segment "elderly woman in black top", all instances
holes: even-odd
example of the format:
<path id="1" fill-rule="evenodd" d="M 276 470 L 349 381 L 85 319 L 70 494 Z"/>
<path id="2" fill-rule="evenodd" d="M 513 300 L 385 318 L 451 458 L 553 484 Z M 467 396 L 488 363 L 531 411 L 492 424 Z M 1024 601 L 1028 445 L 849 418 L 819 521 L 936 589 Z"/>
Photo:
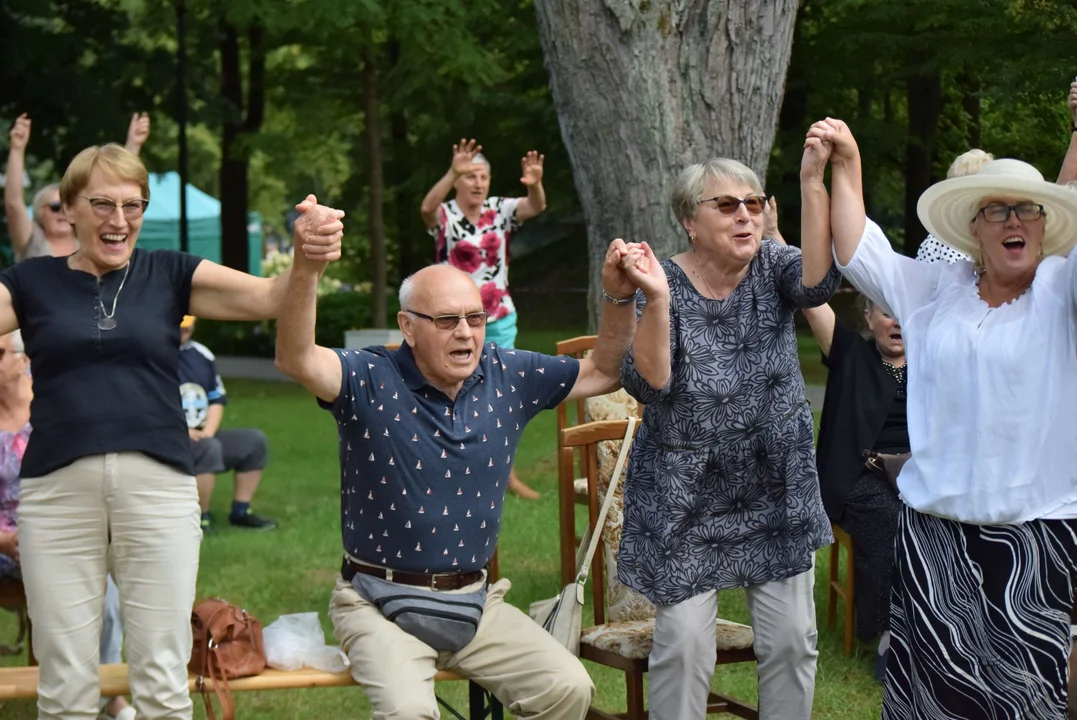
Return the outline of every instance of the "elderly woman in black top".
<path id="1" fill-rule="evenodd" d="M 259 279 L 180 252 L 135 250 L 149 196 L 147 171 L 135 156 L 116 145 L 84 149 L 70 164 L 59 188 L 64 214 L 74 227 L 80 248 L 70 257 L 36 257 L 0 272 L 0 335 L 20 328 L 34 370 L 33 431 L 22 462 L 19 530 L 22 568 L 40 668 L 38 718 L 96 717 L 99 688 L 97 657 L 106 574 L 110 569 L 119 588 L 126 627 L 131 690 L 138 717 L 148 720 L 191 718 L 186 666 L 191 650 L 190 613 L 194 598 L 200 540 L 199 506 L 186 424 L 178 393 L 179 322 L 185 314 L 221 319 L 252 320 L 277 316 L 288 278 Z M 325 259 L 339 258 L 340 213 L 318 206 L 308 197 L 296 226 L 296 250 Z"/>
<path id="2" fill-rule="evenodd" d="M 804 263 L 799 249 L 761 238 L 765 200 L 757 175 L 738 161 L 719 159 L 687 167 L 676 182 L 672 199 L 673 211 L 688 234 L 691 248 L 660 264 L 669 282 L 669 311 L 641 317 L 635 344 L 622 365 L 622 384 L 646 409 L 625 481 L 625 519 L 618 565 L 620 581 L 654 601 L 657 611 L 650 671 L 650 717 L 662 720 L 703 717 L 714 664 L 718 589 L 745 587 L 756 636 L 761 716 L 790 720 L 808 720 L 811 714 L 817 652 L 813 589 L 813 552 L 833 541 L 820 497 L 814 457 L 812 416 L 799 367 L 793 311 L 827 302 L 841 279 L 826 254 L 829 236 L 828 198 L 822 179 L 828 149 L 816 140 L 806 147 L 802 169 L 803 245 L 817 244 L 816 263 Z"/>
<path id="3" fill-rule="evenodd" d="M 890 595 L 892 582 L 894 543 L 901 504 L 893 485 L 865 465 L 864 450 L 894 455 L 910 452 L 906 407 L 906 365 L 904 343 L 898 321 L 863 295 L 859 301 L 870 336 L 865 338 L 838 320 L 828 304 L 804 311 L 829 371 L 820 428 L 817 459 L 823 502 L 830 520 L 842 527 L 854 542 L 857 585 L 855 604 L 858 637 L 866 642 L 880 636 L 875 676 L 882 680 L 889 642 Z"/>

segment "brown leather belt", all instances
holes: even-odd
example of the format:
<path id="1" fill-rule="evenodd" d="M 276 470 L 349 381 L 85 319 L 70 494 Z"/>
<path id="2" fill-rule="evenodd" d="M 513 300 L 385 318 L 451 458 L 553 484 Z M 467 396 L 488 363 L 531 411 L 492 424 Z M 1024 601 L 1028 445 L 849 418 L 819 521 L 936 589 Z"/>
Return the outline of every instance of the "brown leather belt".
<path id="1" fill-rule="evenodd" d="M 392 582 L 406 585 L 424 587 L 429 589 L 446 591 L 457 590 L 479 582 L 484 578 L 482 570 L 463 573 L 430 574 L 396 571 L 355 563 L 345 556 L 343 560 L 341 573 L 344 580 L 349 583 L 356 573 L 372 576 Z"/>

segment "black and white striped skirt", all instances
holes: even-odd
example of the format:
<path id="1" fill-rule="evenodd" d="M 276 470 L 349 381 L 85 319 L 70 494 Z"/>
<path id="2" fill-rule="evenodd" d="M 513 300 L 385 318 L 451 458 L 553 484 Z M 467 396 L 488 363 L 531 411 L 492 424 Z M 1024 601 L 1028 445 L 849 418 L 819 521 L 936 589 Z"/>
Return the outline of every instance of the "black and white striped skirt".
<path id="1" fill-rule="evenodd" d="M 891 639 L 882 717 L 886 720 L 1065 720 L 1067 701 L 1067 666 L 1077 561 L 1077 520 L 1038 520 L 1016 525 L 970 525 L 925 514 L 903 507 L 896 540 L 891 616 Z"/>

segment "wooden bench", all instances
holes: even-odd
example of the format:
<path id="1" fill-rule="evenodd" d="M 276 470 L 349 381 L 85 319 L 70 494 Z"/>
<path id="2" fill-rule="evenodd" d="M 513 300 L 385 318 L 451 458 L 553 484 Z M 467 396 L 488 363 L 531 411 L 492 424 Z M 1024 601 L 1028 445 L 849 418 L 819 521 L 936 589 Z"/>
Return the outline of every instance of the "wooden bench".
<path id="1" fill-rule="evenodd" d="M 828 628 L 833 628 L 836 622 L 837 602 L 840 597 L 844 604 L 844 620 L 843 651 L 846 656 L 853 656 L 855 644 L 855 551 L 852 539 L 845 531 L 836 524 L 831 524 L 835 541 L 830 547 L 829 574 L 828 579 L 827 622 Z M 840 548 L 846 549 L 846 568 L 844 581 L 839 579 Z"/>
<path id="2" fill-rule="evenodd" d="M 304 668 L 296 671 L 284 671 L 269 669 L 257 676 L 232 680 L 229 684 L 232 692 L 268 690 L 344 687 L 357 685 L 349 672 L 333 673 Z M 0 667 L 0 700 L 32 699 L 37 697 L 38 667 Z M 476 683 L 469 682 L 469 711 L 466 720 L 503 720 L 503 708 L 498 700 Z M 100 666 L 101 697 L 111 697 L 129 695 L 128 669 L 126 664 Z M 440 671 L 435 676 L 435 681 L 461 681 L 466 679 L 454 672 Z M 199 679 L 195 676 L 190 676 L 188 684 L 190 692 L 197 692 Z M 466 719 L 438 697 L 439 703 L 460 720 Z"/>

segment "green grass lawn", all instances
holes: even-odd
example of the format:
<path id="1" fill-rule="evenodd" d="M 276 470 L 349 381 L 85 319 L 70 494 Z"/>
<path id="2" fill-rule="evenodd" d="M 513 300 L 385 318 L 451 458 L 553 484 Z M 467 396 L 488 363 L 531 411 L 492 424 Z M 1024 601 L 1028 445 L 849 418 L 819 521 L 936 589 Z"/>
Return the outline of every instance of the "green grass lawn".
<path id="1" fill-rule="evenodd" d="M 266 625 L 285 613 L 319 611 L 330 642 L 332 637 L 326 611 L 340 561 L 339 490 L 336 430 L 333 420 L 298 385 L 236 381 L 228 382 L 230 398 L 225 425 L 262 427 L 270 439 L 271 463 L 255 502 L 255 510 L 278 519 L 281 527 L 275 532 L 250 534 L 225 527 L 203 541 L 198 596 L 221 596 L 248 609 Z M 514 581 L 508 600 L 524 610 L 532 601 L 554 595 L 559 590 L 554 413 L 542 413 L 525 431 L 516 463 L 522 478 L 543 494 L 539 501 L 523 501 L 511 495 L 506 501 L 500 553 L 501 573 Z M 852 660 L 842 656 L 840 631 L 825 628 L 827 552 L 818 554 L 816 592 L 817 614 L 820 619 L 819 658 L 814 717 L 829 720 L 876 719 L 881 711 L 881 688 L 871 677 L 871 650 L 863 649 Z M 238 717 L 246 719 L 341 718 L 369 718 L 371 711 L 364 694 L 356 688 L 309 691 L 284 691 L 236 694 Z M 723 666 L 715 672 L 714 686 L 727 694 L 756 701 L 754 664 Z M 609 710 L 624 710 L 624 678 L 620 673 L 589 664 L 588 668 L 597 686 L 597 706 Z M 730 590 L 720 597 L 720 613 L 728 619 L 749 623 L 744 593 Z M 550 351 L 557 339 L 572 336 L 564 332 L 523 335 L 522 347 Z M 12 702 L 0 708 L 0 718 L 22 720 L 36 717 L 33 702 Z M 218 517 L 227 517 L 232 481 L 221 477 L 212 507 Z M 438 693 L 458 707 L 467 705 L 464 683 L 445 683 Z M 14 638 L 17 627 L 11 614 L 0 612 L 0 644 Z M 0 665 L 25 664 L 25 658 L 0 658 Z M 195 704 L 195 718 L 205 717 L 199 703 Z"/>

